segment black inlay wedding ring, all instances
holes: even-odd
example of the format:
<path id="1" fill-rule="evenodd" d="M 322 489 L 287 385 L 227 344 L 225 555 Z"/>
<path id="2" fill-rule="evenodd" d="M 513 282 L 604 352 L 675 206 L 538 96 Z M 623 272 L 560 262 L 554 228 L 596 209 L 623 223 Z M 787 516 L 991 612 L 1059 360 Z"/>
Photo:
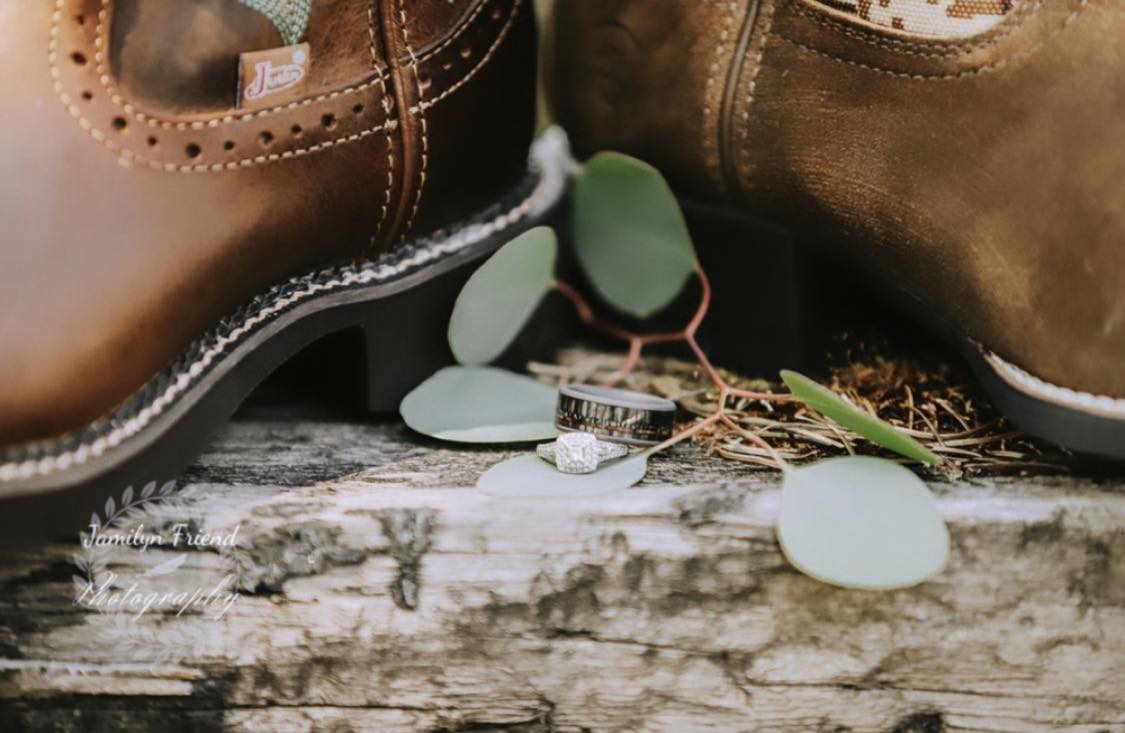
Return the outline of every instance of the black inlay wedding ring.
<path id="1" fill-rule="evenodd" d="M 560 388 L 556 412 L 555 425 L 561 431 L 591 433 L 609 441 L 638 445 L 655 445 L 672 436 L 676 409 L 675 402 L 639 392 L 589 385 L 569 385 Z"/>

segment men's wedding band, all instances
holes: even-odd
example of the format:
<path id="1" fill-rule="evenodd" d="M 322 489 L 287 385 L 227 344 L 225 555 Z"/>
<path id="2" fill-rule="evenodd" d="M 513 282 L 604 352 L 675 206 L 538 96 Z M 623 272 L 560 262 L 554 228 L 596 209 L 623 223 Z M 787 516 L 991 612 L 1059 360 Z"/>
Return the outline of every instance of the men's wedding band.
<path id="1" fill-rule="evenodd" d="M 558 430 L 590 433 L 609 441 L 637 445 L 655 445 L 672 436 L 676 407 L 674 402 L 644 393 L 590 385 L 568 385 L 560 388 L 555 423 Z"/>

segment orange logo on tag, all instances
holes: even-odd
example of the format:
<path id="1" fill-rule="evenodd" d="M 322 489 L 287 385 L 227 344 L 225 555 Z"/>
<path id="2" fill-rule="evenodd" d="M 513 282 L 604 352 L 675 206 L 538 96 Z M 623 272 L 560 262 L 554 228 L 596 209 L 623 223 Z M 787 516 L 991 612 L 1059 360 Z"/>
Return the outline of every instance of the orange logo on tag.
<path id="1" fill-rule="evenodd" d="M 274 104 L 296 97 L 304 89 L 308 74 L 310 56 L 308 43 L 263 51 L 244 53 L 240 57 L 238 108 L 254 109 Z"/>

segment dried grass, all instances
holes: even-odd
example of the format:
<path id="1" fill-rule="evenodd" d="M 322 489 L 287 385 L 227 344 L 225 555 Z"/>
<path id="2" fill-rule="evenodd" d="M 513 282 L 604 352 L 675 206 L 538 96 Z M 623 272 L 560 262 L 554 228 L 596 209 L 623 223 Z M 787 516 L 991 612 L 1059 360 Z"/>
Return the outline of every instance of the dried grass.
<path id="1" fill-rule="evenodd" d="M 829 370 L 828 386 L 853 404 L 894 425 L 946 459 L 941 466 L 924 470 L 932 476 L 950 479 L 983 476 L 1059 473 L 1067 470 L 1068 455 L 1020 433 L 1000 416 L 971 382 L 944 364 L 926 364 L 909 356 L 886 357 L 866 349 L 849 348 L 846 362 Z M 770 471 L 778 467 L 766 451 L 745 438 L 744 432 L 754 434 L 771 444 L 786 462 L 797 464 L 850 453 L 896 457 L 800 404 L 738 400 L 730 402 L 727 412 L 739 429 L 720 424 L 699 433 L 693 440 L 711 454 Z M 716 410 L 717 391 L 695 363 L 670 357 L 647 356 L 621 387 L 667 396 L 679 405 L 685 427 Z M 532 363 L 530 372 L 553 384 L 602 382 L 621 367 L 623 356 L 577 348 L 563 351 L 557 364 Z M 730 386 L 759 391 L 785 391 L 779 382 L 748 378 L 720 369 Z"/>

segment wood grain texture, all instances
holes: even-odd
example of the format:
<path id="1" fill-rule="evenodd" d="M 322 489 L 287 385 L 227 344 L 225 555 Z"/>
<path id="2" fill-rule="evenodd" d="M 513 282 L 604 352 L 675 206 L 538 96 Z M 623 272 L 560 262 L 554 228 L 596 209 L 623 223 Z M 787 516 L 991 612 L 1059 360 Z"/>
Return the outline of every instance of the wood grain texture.
<path id="1" fill-rule="evenodd" d="M 818 584 L 786 566 L 771 529 L 780 499 L 776 478 L 688 450 L 656 461 L 644 486 L 584 500 L 497 500 L 472 488 L 479 473 L 510 452 L 483 449 L 454 451 L 412 436 L 399 426 L 272 420 L 233 423 L 189 474 L 191 481 L 170 503 L 149 506 L 132 521 L 166 531 L 179 521 L 217 533 L 239 527 L 238 551 L 197 550 L 160 582 L 185 589 L 217 581 L 232 567 L 247 590 L 221 621 L 196 613 L 147 613 L 122 631 L 120 618 L 73 605 L 74 545 L 49 545 L 0 555 L 0 730 L 447 731 L 898 731 L 1125 731 L 1125 483 L 1119 480 L 1031 479 L 933 485 L 952 535 L 952 564 L 939 578 L 914 589 L 889 593 L 846 591 Z M 125 581 L 148 582 L 144 573 L 175 555 L 172 549 L 115 549 L 106 554 L 107 568 Z M 161 662 L 144 656 L 162 643 L 177 650 Z M 122 632 L 138 643 L 122 646 Z"/>

